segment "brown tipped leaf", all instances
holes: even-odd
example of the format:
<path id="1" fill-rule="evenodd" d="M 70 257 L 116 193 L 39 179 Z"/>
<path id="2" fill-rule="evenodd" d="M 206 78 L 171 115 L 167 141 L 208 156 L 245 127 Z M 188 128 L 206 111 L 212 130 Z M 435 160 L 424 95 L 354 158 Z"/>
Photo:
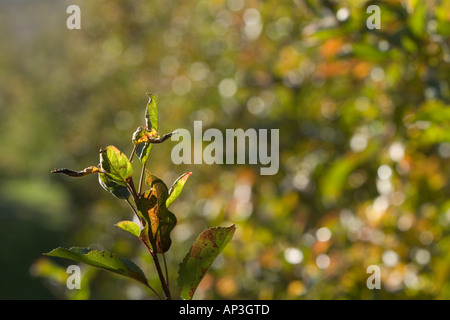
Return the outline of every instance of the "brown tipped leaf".
<path id="1" fill-rule="evenodd" d="M 101 171 L 101 169 L 99 167 L 95 166 L 91 166 L 86 168 L 81 171 L 75 171 L 68 169 L 64 168 L 58 169 L 54 169 L 50 172 L 53 173 L 60 173 L 73 177 L 82 177 L 95 173 L 100 173 Z"/>

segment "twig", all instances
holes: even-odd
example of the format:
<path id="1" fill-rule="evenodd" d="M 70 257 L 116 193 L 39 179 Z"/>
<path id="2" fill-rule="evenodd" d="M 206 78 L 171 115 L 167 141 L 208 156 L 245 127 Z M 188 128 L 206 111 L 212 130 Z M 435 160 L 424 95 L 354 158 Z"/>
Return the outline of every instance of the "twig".
<path id="1" fill-rule="evenodd" d="M 134 145 L 134 147 L 131 154 L 129 158 L 129 162 L 132 162 L 133 157 L 135 153 L 137 146 L 138 145 Z"/>
<path id="2" fill-rule="evenodd" d="M 152 256 L 154 260 L 157 271 L 162 285 L 163 290 L 166 296 L 167 301 L 168 300 L 172 300 L 169 287 L 168 286 L 166 282 L 162 273 L 161 267 L 159 262 L 157 252 L 154 252 L 154 253 Z"/>
<path id="3" fill-rule="evenodd" d="M 164 266 L 165 270 L 166 280 L 166 284 L 169 288 L 169 280 L 168 271 L 167 264 L 165 256 L 165 253 L 164 252 L 162 253 Z"/>
<path id="4" fill-rule="evenodd" d="M 154 288 L 151 287 L 150 284 L 146 283 L 148 284 L 146 286 L 156 295 L 159 300 L 163 300 L 160 295 L 156 292 Z"/>
<path id="5" fill-rule="evenodd" d="M 136 209 L 130 202 L 128 199 L 125 199 L 128 204 L 133 211 L 136 215 L 140 221 L 141 224 L 144 228 L 144 226 L 140 217 Z M 162 299 L 153 287 L 149 286 L 151 285 L 147 283 L 147 287 L 158 297 L 158 299 L 162 300 Z M 150 251 L 150 252 L 153 258 L 153 254 L 151 250 Z M 148 249 L 147 245 L 146 246 Z"/>
<path id="6" fill-rule="evenodd" d="M 145 164 L 143 164 L 141 172 L 139 184 L 138 196 L 140 199 L 142 190 L 143 183 L 145 172 Z"/>
<path id="7" fill-rule="evenodd" d="M 129 190 L 132 195 L 135 202 L 137 203 L 138 200 L 140 196 L 137 194 L 132 178 L 129 178 L 131 179 L 127 182 L 127 186 Z"/>
<path id="8" fill-rule="evenodd" d="M 154 251 L 141 239 L 141 242 L 146 246 L 154 261 L 155 266 L 164 292 L 167 300 L 172 300 L 170 290 L 162 272 L 157 253 Z M 150 240 L 151 244 L 156 250 L 156 246 L 153 237 Z"/>

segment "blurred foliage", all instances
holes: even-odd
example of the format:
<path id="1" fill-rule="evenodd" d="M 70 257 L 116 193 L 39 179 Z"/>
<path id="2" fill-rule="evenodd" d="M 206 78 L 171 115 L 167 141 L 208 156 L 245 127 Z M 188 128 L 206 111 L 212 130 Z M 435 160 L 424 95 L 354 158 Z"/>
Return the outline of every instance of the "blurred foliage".
<path id="1" fill-rule="evenodd" d="M 175 180 L 182 172 L 193 171 L 188 190 L 172 207 L 178 218 L 171 252 L 166 255 L 172 280 L 176 278 L 176 266 L 200 232 L 210 225 L 236 223 L 236 235 L 201 283 L 195 297 L 199 299 L 450 299 L 450 211 L 449 190 L 450 127 L 449 123 L 450 1 L 405 0 L 373 1 L 296 0 L 292 1 L 223 0 L 43 1 L 0 1 L 0 142 L 2 149 L 0 160 L 0 298 L 117 299 L 151 298 L 147 291 L 121 277 L 84 268 L 82 290 L 74 293 L 64 289 L 65 261 L 45 260 L 40 254 L 59 245 L 77 245 L 110 250 L 131 259 L 158 281 L 144 248 L 113 225 L 133 215 L 128 208 L 103 191 L 94 177 L 74 181 L 49 174 L 55 167 L 85 168 L 97 160 L 99 149 L 112 143 L 128 155 L 132 151 L 131 134 L 141 123 L 148 90 L 159 95 L 159 116 L 167 132 L 180 128 L 192 129 L 194 120 L 202 120 L 204 128 L 252 128 L 280 129 L 280 171 L 275 176 L 259 176 L 259 165 L 175 165 L 166 160 L 175 142 L 154 146 L 147 168 L 167 182 Z M 79 4 L 82 15 L 82 30 L 66 29 L 67 5 Z M 380 265 L 382 290 L 369 290 L 366 286 L 368 265 Z M 381 8 L 381 29 L 368 30 L 366 8 L 373 3 Z"/>

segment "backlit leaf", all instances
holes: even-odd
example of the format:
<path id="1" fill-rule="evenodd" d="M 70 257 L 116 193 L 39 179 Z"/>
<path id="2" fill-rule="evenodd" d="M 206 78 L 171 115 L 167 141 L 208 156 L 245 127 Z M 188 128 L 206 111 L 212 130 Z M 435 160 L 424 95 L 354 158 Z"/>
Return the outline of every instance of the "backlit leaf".
<path id="1" fill-rule="evenodd" d="M 109 178 L 106 174 L 100 172 L 99 177 L 99 182 L 102 187 L 107 191 L 111 193 L 114 196 L 120 199 L 128 199 L 131 195 L 127 187 L 125 186 L 120 185 L 114 181 Z"/>
<path id="2" fill-rule="evenodd" d="M 142 270 L 133 262 L 108 251 L 99 251 L 84 247 L 77 247 L 67 248 L 59 247 L 43 255 L 69 259 L 80 262 L 115 273 L 124 276 L 134 279 L 148 286 L 147 280 Z"/>
<path id="3" fill-rule="evenodd" d="M 149 98 L 145 114 L 146 122 L 146 129 L 150 131 L 150 130 L 154 129 L 157 133 L 158 129 L 158 114 L 157 103 L 158 99 L 157 95 L 150 93 L 146 93 Z"/>
<path id="4" fill-rule="evenodd" d="M 118 184 L 122 186 L 126 186 L 128 181 L 132 177 L 133 171 L 132 166 L 127 156 L 114 146 L 109 146 L 100 152 L 100 162 L 101 168 L 109 178 Z"/>
<path id="5" fill-rule="evenodd" d="M 132 138 L 132 142 L 136 145 L 136 154 L 141 161 L 144 165 L 147 161 L 153 146 L 152 144 L 147 141 L 149 141 L 148 136 L 151 133 L 145 129 L 145 128 L 141 126 L 137 128 L 137 129 L 133 134 Z M 153 133 L 157 135 L 156 131 Z"/>
<path id="6" fill-rule="evenodd" d="M 169 195 L 166 201 L 166 207 L 168 208 L 174 202 L 181 192 L 187 180 L 192 173 L 193 172 L 187 172 L 181 176 L 176 180 L 172 186 L 169 191 Z"/>
<path id="7" fill-rule="evenodd" d="M 141 231 L 139 226 L 135 223 L 131 221 L 121 221 L 114 225 L 124 230 L 137 237 L 139 237 Z"/>
<path id="8" fill-rule="evenodd" d="M 143 164 L 146 164 L 147 161 L 151 151 L 153 147 L 153 144 L 149 143 L 145 143 L 137 146 L 137 148 L 136 153 Z"/>
<path id="9" fill-rule="evenodd" d="M 181 297 L 184 299 L 189 300 L 193 297 L 198 285 L 215 259 L 229 242 L 232 238 L 236 229 L 235 225 L 228 227 L 220 227 L 210 228 L 202 232 L 195 241 L 190 250 L 179 267 L 179 271 L 178 284 L 181 290 Z"/>
<path id="10" fill-rule="evenodd" d="M 177 222 L 175 215 L 167 209 L 166 202 L 168 195 L 168 190 L 164 182 L 147 171 L 146 174 L 146 184 L 151 187 L 151 190 L 145 192 L 141 198 L 137 202 L 137 208 L 141 216 L 147 223 L 147 224 L 141 232 L 141 238 L 144 242 L 148 240 L 154 251 L 158 253 L 166 252 L 171 246 L 171 242 L 170 234 Z"/>
<path id="11" fill-rule="evenodd" d="M 418 37 L 422 37 L 424 34 L 426 30 L 425 26 L 426 22 L 427 7 L 425 2 L 422 2 L 418 1 L 415 5 L 413 13 L 409 16 L 407 24 L 414 35 Z"/>

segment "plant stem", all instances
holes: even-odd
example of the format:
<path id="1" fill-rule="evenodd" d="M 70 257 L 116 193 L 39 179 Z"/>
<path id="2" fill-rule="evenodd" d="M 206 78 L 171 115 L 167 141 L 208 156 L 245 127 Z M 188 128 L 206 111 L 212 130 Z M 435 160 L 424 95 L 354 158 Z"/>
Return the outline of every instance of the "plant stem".
<path id="1" fill-rule="evenodd" d="M 164 255 L 163 255 L 166 268 L 166 272 L 167 282 L 162 273 L 157 254 L 156 252 L 153 252 L 146 242 L 141 239 L 142 243 L 146 246 L 152 257 L 154 261 L 163 290 L 166 296 L 167 301 L 168 300 L 172 300 L 168 283 L 168 277 L 167 268 Z M 131 208 L 134 212 L 141 222 L 142 225 L 145 226 L 142 221 L 136 209 L 130 202 L 127 198 L 126 201 Z M 152 287 L 148 284 L 148 286 L 157 296 L 160 300 L 162 300 L 161 298 Z M 156 245 L 154 241 L 153 236 L 151 240 L 151 245 L 156 249 Z"/>
<path id="2" fill-rule="evenodd" d="M 167 300 L 172 300 L 169 287 L 164 278 L 161 268 L 158 258 L 158 256 L 156 252 L 153 252 L 152 255 L 158 274 L 164 292 Z"/>
<path id="3" fill-rule="evenodd" d="M 164 292 L 166 297 L 166 300 L 172 300 L 171 296 L 170 289 L 166 281 L 162 272 L 158 257 L 156 252 L 154 252 L 146 242 L 141 240 L 141 242 L 146 246 L 154 261 L 155 266 Z M 150 240 L 152 247 L 156 248 L 155 244 L 153 239 Z"/>
<path id="4" fill-rule="evenodd" d="M 167 300 L 172 300 L 170 290 L 168 283 L 168 278 L 167 265 L 166 268 L 166 272 L 167 282 L 163 275 L 156 250 L 155 236 L 150 232 L 151 236 L 149 240 L 152 246 L 155 250 L 154 252 L 148 245 L 148 243 L 143 242 L 146 246 L 152 257 L 154 261 L 155 266 L 164 292 Z M 143 163 L 140 177 L 138 193 L 137 194 L 137 198 L 135 201 L 141 197 L 142 188 L 145 172 L 145 163 Z M 149 226 L 149 230 L 151 230 L 152 226 Z M 135 189 L 134 191 L 135 195 L 136 193 Z M 165 262 L 165 258 L 163 254 L 164 260 Z"/>
<path id="5" fill-rule="evenodd" d="M 137 202 L 139 198 L 139 196 L 136 191 L 132 178 L 131 177 L 128 183 L 127 181 L 127 186 L 130 192 L 133 197 L 134 200 L 137 204 Z"/>
<path id="6" fill-rule="evenodd" d="M 125 199 L 128 204 L 132 210 L 135 214 L 137 218 L 138 218 L 140 222 L 142 227 L 143 227 L 144 229 L 145 225 L 140 216 L 138 212 L 134 206 L 132 205 L 128 199 Z"/>
<path id="7" fill-rule="evenodd" d="M 161 296 L 157 293 L 155 289 L 150 286 L 151 285 L 147 283 L 147 284 L 146 286 L 156 295 L 159 300 L 162 300 Z"/>
<path id="8" fill-rule="evenodd" d="M 163 258 L 163 260 L 165 271 L 166 284 L 169 288 L 169 280 L 168 271 L 167 264 L 165 256 L 165 255 L 164 251 L 162 254 Z"/>
<path id="9" fill-rule="evenodd" d="M 141 194 L 142 188 L 145 172 L 145 163 L 142 167 L 140 178 L 139 185 L 138 195 L 140 198 Z"/>
<path id="10" fill-rule="evenodd" d="M 135 153 L 137 146 L 138 145 L 134 145 L 134 147 L 131 154 L 129 158 L 129 162 L 132 162 L 133 157 Z"/>

